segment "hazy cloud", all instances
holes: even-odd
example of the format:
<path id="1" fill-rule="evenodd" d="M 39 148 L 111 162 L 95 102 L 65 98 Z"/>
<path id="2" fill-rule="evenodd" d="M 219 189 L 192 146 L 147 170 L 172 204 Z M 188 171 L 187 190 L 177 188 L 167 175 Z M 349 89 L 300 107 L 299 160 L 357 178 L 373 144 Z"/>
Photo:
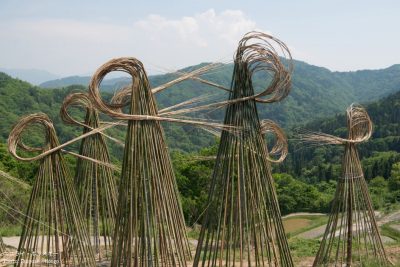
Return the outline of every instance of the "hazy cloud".
<path id="1" fill-rule="evenodd" d="M 211 9 L 191 16 L 186 16 L 176 19 L 167 18 L 157 14 L 152 14 L 142 19 L 134 21 L 129 25 L 122 25 L 109 22 L 87 22 L 83 20 L 51 19 L 43 19 L 17 20 L 0 23 L 0 32 L 7 37 L 7 42 L 0 42 L 0 49 L 5 54 L 0 59 L 0 66 L 6 67 L 31 68 L 44 69 L 64 75 L 90 73 L 107 60 L 114 57 L 125 56 L 133 56 L 143 61 L 149 69 L 159 66 L 170 68 L 177 68 L 206 61 L 211 61 L 232 56 L 237 43 L 243 34 L 257 27 L 256 23 L 239 10 L 226 10 L 219 13 Z"/>

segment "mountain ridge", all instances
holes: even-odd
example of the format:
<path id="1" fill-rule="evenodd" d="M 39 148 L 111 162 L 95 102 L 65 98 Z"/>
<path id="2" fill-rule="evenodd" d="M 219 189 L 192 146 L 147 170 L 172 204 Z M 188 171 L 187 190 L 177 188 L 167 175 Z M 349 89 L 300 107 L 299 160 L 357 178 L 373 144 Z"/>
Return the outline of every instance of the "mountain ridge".
<path id="1" fill-rule="evenodd" d="M 3 72 L 7 74 L 12 77 L 28 82 L 35 85 L 38 85 L 50 79 L 55 79 L 60 77 L 60 76 L 45 70 L 37 69 L 30 69 L 8 68 L 1 68 L 0 66 L 0 72 Z"/>
<path id="2" fill-rule="evenodd" d="M 316 119 L 325 118 L 343 112 L 347 106 L 354 102 L 363 104 L 378 100 L 392 93 L 400 91 L 400 65 L 394 65 L 388 68 L 379 70 L 366 70 L 354 72 L 333 72 L 328 69 L 312 65 L 299 61 L 294 61 L 295 67 L 292 79 L 292 90 L 288 97 L 281 102 L 269 104 L 257 104 L 260 117 L 274 120 L 284 128 L 289 129 L 294 125 L 305 124 Z M 12 78 L 5 74 L 0 76 L 0 94 L 4 100 L 0 99 L 0 118 L 7 129 L 0 130 L 0 138 L 4 140 L 7 136 L 11 126 L 16 122 L 19 116 L 33 112 L 40 112 L 50 113 L 60 134 L 63 141 L 74 135 L 68 128 L 63 126 L 58 116 L 59 107 L 66 94 L 73 91 L 87 91 L 87 87 L 80 85 L 72 85 L 58 89 L 41 88 Z M 213 95 L 212 102 L 226 100 L 229 95 L 225 92 L 192 80 L 187 80 L 156 94 L 157 103 L 160 108 L 165 108 L 201 95 Z M 170 132 L 169 144 L 172 148 L 187 151 L 197 150 L 205 145 L 215 142 L 214 137 L 190 126 L 174 125 L 165 124 L 165 130 Z M 222 85 L 226 87 L 230 86 L 233 64 L 223 66 L 200 77 Z M 150 84 L 154 87 L 172 80 L 180 76 L 175 73 L 149 76 Z M 107 92 L 112 86 L 119 88 L 130 80 L 128 77 L 105 79 L 102 84 L 108 87 Z M 254 88 L 259 91 L 265 88 L 265 76 L 256 74 L 253 78 Z M 206 113 L 207 118 L 222 121 L 224 113 L 223 109 Z M 202 64 L 185 68 L 186 72 L 205 65 Z M 107 97 L 112 97 L 109 93 Z"/>
<path id="3" fill-rule="evenodd" d="M 374 101 L 400 90 L 400 65 L 396 64 L 384 69 L 374 70 L 362 70 L 351 72 L 337 72 L 301 61 L 294 60 L 294 70 L 292 78 L 292 91 L 287 98 L 281 102 L 270 105 L 259 105 L 260 115 L 274 119 L 285 126 L 302 121 L 306 122 L 318 117 L 322 118 L 339 112 L 353 102 L 364 103 Z M 202 94 L 217 94 L 216 99 L 222 100 L 227 98 L 227 95 L 202 84 L 197 83 L 192 80 L 187 80 L 159 94 L 157 98 L 161 107 L 169 106 L 184 101 Z M 233 69 L 233 64 L 225 64 L 218 69 L 205 74 L 201 77 L 229 88 Z M 130 82 L 129 78 L 114 78 L 103 82 L 102 89 L 106 91 L 112 91 L 125 85 Z M 175 72 L 161 75 L 149 76 L 150 84 L 154 87 L 180 77 Z M 261 91 L 265 83 L 265 76 L 255 75 L 253 79 L 255 87 Z M 81 78 L 81 85 L 88 86 L 89 76 Z M 61 87 L 76 83 L 61 79 Z M 185 68 L 186 72 L 192 69 L 202 66 L 207 63 L 197 65 Z M 57 87 L 56 83 L 49 83 L 45 86 Z M 222 118 L 217 113 L 213 118 Z"/>

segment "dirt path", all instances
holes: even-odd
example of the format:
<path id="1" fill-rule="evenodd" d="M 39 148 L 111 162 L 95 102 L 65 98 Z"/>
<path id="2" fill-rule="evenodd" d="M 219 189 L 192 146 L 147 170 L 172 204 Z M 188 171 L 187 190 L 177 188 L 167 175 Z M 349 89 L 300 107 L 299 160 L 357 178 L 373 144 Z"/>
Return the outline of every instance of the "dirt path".
<path id="1" fill-rule="evenodd" d="M 400 232 L 400 224 L 393 224 L 395 225 L 390 225 L 391 228 Z"/>
<path id="2" fill-rule="evenodd" d="M 297 235 L 297 237 L 308 239 L 312 239 L 320 237 L 324 234 L 327 225 L 325 224 L 323 225 L 304 232 Z M 377 219 L 379 220 L 377 222 L 379 226 L 391 222 L 400 221 L 400 210 L 394 212 Z M 383 242 L 390 242 L 395 241 L 389 237 L 383 236 L 382 235 Z M 399 224 L 397 229 L 396 227 L 398 226 L 395 225 L 391 226 L 395 229 L 400 231 L 400 226 Z M 379 216 L 379 212 L 377 215 L 378 218 Z"/>
<path id="3" fill-rule="evenodd" d="M 394 212 L 384 216 L 380 219 L 378 220 L 378 224 L 381 225 L 387 223 L 396 221 L 400 221 L 400 210 Z"/>
<path id="4" fill-rule="evenodd" d="M 282 217 L 284 219 L 297 216 L 324 216 L 328 214 L 320 213 L 310 213 L 304 212 L 300 212 L 298 213 L 293 213 L 286 215 Z"/>
<path id="5" fill-rule="evenodd" d="M 18 236 L 14 236 L 12 237 L 4 237 L 2 238 L 4 243 L 6 246 L 10 246 L 14 248 L 17 248 L 19 243 L 20 237 Z"/>
<path id="6" fill-rule="evenodd" d="M 322 225 L 312 229 L 299 234 L 296 236 L 298 237 L 306 239 L 312 239 L 320 237 L 324 234 L 326 228 L 326 224 Z"/>

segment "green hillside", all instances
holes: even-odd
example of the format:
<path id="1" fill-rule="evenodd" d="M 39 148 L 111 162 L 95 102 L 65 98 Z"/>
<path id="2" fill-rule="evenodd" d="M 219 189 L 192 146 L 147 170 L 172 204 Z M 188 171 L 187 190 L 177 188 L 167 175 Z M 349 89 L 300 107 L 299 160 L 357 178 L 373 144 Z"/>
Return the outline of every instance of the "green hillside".
<path id="1" fill-rule="evenodd" d="M 360 155 L 363 159 L 365 174 L 368 181 L 377 176 L 381 176 L 386 179 L 390 177 L 393 163 L 400 161 L 400 92 L 398 92 L 365 106 L 374 124 L 374 131 L 372 137 L 369 141 L 359 145 L 359 151 Z M 341 146 L 331 146 L 315 147 L 293 141 L 291 144 L 291 152 L 287 162 L 282 166 L 281 170 L 292 174 L 297 177 L 301 177 L 305 180 L 314 182 L 324 180 L 336 179 L 340 172 L 339 166 L 341 162 L 340 155 L 342 151 Z M 333 117 L 317 120 L 298 127 L 304 129 L 332 134 L 337 136 L 346 137 L 347 133 L 345 110 Z M 292 133 L 292 138 L 296 138 Z"/>
<path id="2" fill-rule="evenodd" d="M 337 113 L 354 101 L 363 103 L 373 101 L 400 90 L 400 65 L 394 65 L 388 68 L 379 70 L 366 70 L 351 72 L 333 72 L 325 68 L 315 66 L 295 60 L 294 64 L 293 85 L 291 94 L 281 103 L 260 106 L 259 110 L 261 117 L 270 118 L 285 126 L 291 126 L 300 122 L 307 122 L 317 118 L 322 118 Z M 186 81 L 162 93 L 157 96 L 159 105 L 165 107 L 191 98 L 203 94 L 217 94 L 216 99 L 227 99 L 223 93 L 194 81 Z M 229 87 L 233 68 L 231 63 L 202 76 L 205 78 L 219 84 Z M 43 83 L 42 86 L 50 88 L 64 87 L 75 84 L 87 86 L 90 77 L 79 77 L 75 76 Z M 105 79 L 102 88 L 106 91 L 112 91 L 128 83 L 130 79 L 126 78 Z M 150 76 L 149 78 L 152 86 L 154 87 L 174 79 L 178 75 L 170 74 Z M 265 78 L 259 75 L 254 78 L 255 87 L 260 89 L 265 87 Z M 183 69 L 184 72 L 204 65 L 204 63 L 199 65 Z M 214 118 L 221 118 L 223 113 L 209 114 Z"/>
<path id="3" fill-rule="evenodd" d="M 54 90 L 42 89 L 20 80 L 14 79 L 4 73 L 0 73 L 0 142 L 5 143 L 9 133 L 11 131 L 12 125 L 16 123 L 21 116 L 36 112 L 44 112 L 53 120 L 57 133 L 61 141 L 64 142 L 80 134 L 81 130 L 79 127 L 67 126 L 62 122 L 59 116 L 60 106 L 66 95 L 72 92 L 84 91 L 87 89 L 80 85 L 76 85 Z M 166 131 L 172 134 L 167 134 L 169 145 L 173 148 L 185 151 L 191 151 L 200 149 L 202 147 L 213 144 L 216 139 L 203 130 L 195 129 L 189 126 L 173 125 L 166 125 Z M 124 136 L 124 131 L 120 129 L 110 129 L 112 135 L 123 140 Z M 41 137 L 33 134 L 30 138 L 32 143 L 40 143 Z M 112 147 L 117 154 L 121 154 L 120 149 L 116 147 Z M 109 93 L 104 93 L 106 99 L 110 99 L 112 95 Z M 79 116 L 80 111 L 75 111 L 75 115 Z"/>
<path id="4" fill-rule="evenodd" d="M 319 131 L 344 137 L 347 133 L 345 113 L 345 108 L 340 114 L 323 119 L 313 121 L 305 125 L 300 125 L 287 130 L 289 141 L 289 154 L 283 164 L 273 164 L 273 171 L 281 210 L 283 214 L 298 212 L 328 212 L 333 195 L 335 191 L 336 181 L 341 174 L 341 164 L 343 152 L 343 146 L 313 146 L 299 142 L 297 134 L 299 128 L 314 131 Z M 366 179 L 367 179 L 374 207 L 385 212 L 400 207 L 400 91 L 370 104 L 366 107 L 374 123 L 374 134 L 370 140 L 358 146 Z M 197 219 L 206 204 L 207 189 L 213 168 L 213 161 L 197 161 L 189 160 L 194 156 L 175 152 L 173 157 L 184 205 L 184 211 L 189 221 Z M 217 145 L 199 151 L 201 156 L 216 156 Z"/>
<path id="5" fill-rule="evenodd" d="M 399 85 L 400 69 L 398 65 L 383 70 L 342 73 L 334 72 L 300 62 L 296 62 L 292 93 L 284 102 L 259 106 L 260 117 L 281 121 L 289 135 L 290 143 L 289 155 L 284 164 L 274 166 L 275 177 L 282 210 L 284 214 L 298 211 L 327 212 L 335 186 L 335 181 L 340 174 L 340 168 L 342 148 L 334 146 L 320 147 L 311 147 L 294 141 L 297 137 L 292 133 L 299 127 L 343 136 L 346 132 L 344 110 L 352 101 L 369 102 L 367 109 L 376 126 L 372 140 L 359 146 L 366 176 L 369 181 L 375 207 L 385 209 L 400 201 L 400 154 L 400 129 L 398 119 L 400 115 L 400 93 L 397 89 Z M 53 120 L 58 134 L 62 142 L 79 135 L 81 131 L 80 127 L 66 126 L 60 121 L 58 113 L 64 97 L 71 92 L 87 90 L 83 85 L 74 85 L 59 89 L 42 89 L 0 73 L 0 169 L 5 171 L 30 183 L 35 171 L 36 163 L 19 163 L 7 154 L 5 143 L 12 125 L 23 115 L 35 112 L 46 112 Z M 185 125 L 165 124 L 166 137 L 170 148 L 181 194 L 185 215 L 188 223 L 195 223 L 204 209 L 209 181 L 213 167 L 213 160 L 196 161 L 192 158 L 199 156 L 215 156 L 217 149 L 215 137 L 202 130 Z M 195 96 L 215 92 L 215 89 L 196 84 L 192 81 L 186 81 L 156 96 L 160 107 L 165 107 Z M 216 73 L 207 74 L 203 77 L 226 86 L 230 78 L 231 65 L 226 65 Z M 151 81 L 154 86 L 173 79 L 175 74 L 151 76 Z M 121 154 L 121 148 L 110 144 L 114 161 L 118 162 Z M 122 140 L 124 139 L 124 128 L 111 130 L 110 134 Z M 220 110 L 206 115 L 214 118 L 222 118 L 225 111 Z M 40 143 L 41 136 L 33 134 L 28 137 L 32 143 Z M 255 77 L 256 87 L 261 88 L 261 76 Z M 221 92 L 214 97 L 220 101 L 227 97 Z M 74 167 L 74 158 L 68 157 L 69 164 Z M 111 98 L 111 93 L 105 93 L 105 98 Z M 76 149 L 76 145 L 68 149 Z M 74 110 L 76 116 L 79 112 Z"/>

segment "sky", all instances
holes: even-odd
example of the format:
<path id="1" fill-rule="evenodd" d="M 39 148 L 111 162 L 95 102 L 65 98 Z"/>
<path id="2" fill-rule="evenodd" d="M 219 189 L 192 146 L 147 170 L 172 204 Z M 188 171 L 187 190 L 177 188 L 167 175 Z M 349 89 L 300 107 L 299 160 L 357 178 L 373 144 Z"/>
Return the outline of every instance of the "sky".
<path id="1" fill-rule="evenodd" d="M 173 0 L 163 1 L 71 0 L 66 1 L 52 0 L 0 0 L 0 67 L 7 68 L 40 69 L 62 76 L 79 75 L 90 75 L 102 64 L 113 57 L 132 56 L 141 59 L 149 73 L 173 71 L 186 66 L 204 62 L 231 61 L 238 42 L 244 33 L 253 30 L 260 30 L 273 35 L 287 44 L 294 58 L 311 64 L 325 67 L 333 71 L 353 71 L 363 69 L 376 69 L 385 68 L 400 62 L 400 1 L 378 0 L 323 0 L 237 1 L 213 0 L 183 1 Z"/>

